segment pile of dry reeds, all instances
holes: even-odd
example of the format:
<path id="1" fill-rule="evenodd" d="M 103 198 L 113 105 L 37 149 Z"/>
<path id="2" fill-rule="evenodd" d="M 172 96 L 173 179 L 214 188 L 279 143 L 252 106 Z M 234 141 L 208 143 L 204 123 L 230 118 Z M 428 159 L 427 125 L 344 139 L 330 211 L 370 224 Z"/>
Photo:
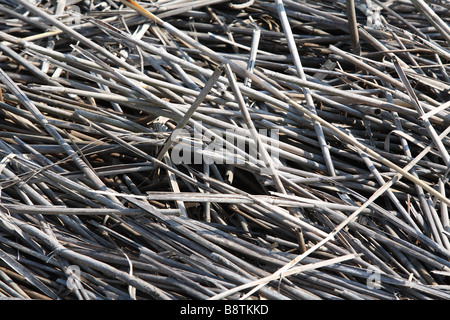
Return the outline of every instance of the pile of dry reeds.
<path id="1" fill-rule="evenodd" d="M 229 1 L 217 0 L 163 0 L 138 2 L 151 14 L 144 15 L 114 0 L 0 0 L 0 187 L 0 298 L 43 299 L 450 299 L 449 146 L 450 7 L 447 1 L 415 0 L 384 1 L 322 0 Z"/>

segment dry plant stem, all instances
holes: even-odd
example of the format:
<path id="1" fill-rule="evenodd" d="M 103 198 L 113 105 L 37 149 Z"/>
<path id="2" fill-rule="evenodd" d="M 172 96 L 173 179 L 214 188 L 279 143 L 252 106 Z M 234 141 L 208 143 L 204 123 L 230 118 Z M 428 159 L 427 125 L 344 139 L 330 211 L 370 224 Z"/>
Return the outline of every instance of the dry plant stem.
<path id="1" fill-rule="evenodd" d="M 118 71 L 113 70 L 113 69 L 102 62 L 97 58 L 90 54 L 88 54 L 91 58 L 101 65 L 107 69 L 111 71 L 122 80 L 134 88 L 145 97 L 165 107 L 170 110 L 176 115 L 183 116 L 182 112 L 180 111 L 171 104 L 166 102 L 139 86 L 128 78 Z M 206 133 L 210 134 L 224 143 L 228 146 L 230 143 L 210 130 L 209 130 L 203 126 L 199 125 L 198 122 L 188 119 L 190 121 L 194 124 L 204 129 Z M 245 158 L 246 154 L 241 150 L 233 145 L 229 146 L 237 151 L 237 153 L 241 155 Z M 254 161 L 250 155 L 250 160 Z M 78 91 L 71 90 L 71 92 L 76 92 Z M 149 78 L 144 76 L 144 80 L 145 79 Z M 125 98 L 126 100 L 130 98 Z M 40 49 L 34 48 L 38 50 Z M 105 96 L 102 97 L 105 98 Z"/>
<path id="2" fill-rule="evenodd" d="M 291 28 L 284 7 L 282 0 L 276 0 L 277 9 L 281 20 L 284 31 L 288 44 L 289 49 L 293 58 L 296 72 L 300 79 L 306 81 L 306 77 L 303 68 L 298 52 L 296 44 L 294 40 Z M 331 159 L 330 152 L 326 143 L 325 137 L 320 123 L 314 120 L 314 126 L 321 149 L 328 169 L 328 173 L 332 176 L 336 175 L 333 163 Z M 306 87 L 302 87 L 303 92 L 306 100 L 307 106 L 311 113 L 316 113 L 313 99 L 310 90 Z"/>
<path id="3" fill-rule="evenodd" d="M 360 214 L 362 209 L 366 208 L 368 206 L 388 189 L 392 183 L 393 179 L 391 181 L 382 186 L 378 191 L 367 200 L 359 209 L 355 211 L 350 215 L 330 232 L 327 236 L 317 243 L 311 247 L 305 252 L 294 259 L 284 266 L 273 273 L 270 277 L 266 277 L 265 279 L 261 279 L 261 283 L 251 290 L 249 294 L 255 292 L 260 289 L 270 281 L 271 277 L 275 277 L 275 279 L 281 276 L 301 261 L 306 257 L 329 241 L 334 239 L 337 234 L 346 226 L 355 219 Z"/>
<path id="4" fill-rule="evenodd" d="M 410 137 L 406 135 L 405 136 L 401 135 L 400 137 L 400 141 L 403 149 L 406 156 L 412 158 L 412 154 L 407 141 L 404 137 Z M 392 113 L 394 120 L 395 125 L 398 130 L 403 133 L 403 130 L 401 122 L 399 118 L 399 116 L 396 112 L 392 112 Z M 415 185 L 416 190 L 420 200 L 422 204 L 424 198 L 425 200 L 425 196 L 423 190 L 420 186 Z M 419 178 L 415 168 L 411 168 L 411 172 L 415 177 Z M 392 96 L 388 93 L 386 96 L 388 100 L 392 100 Z M 426 207 L 425 205 L 424 210 L 426 214 L 429 210 L 427 206 Z M 410 216 L 408 212 L 407 214 L 408 217 Z M 443 201 L 442 204 L 446 204 Z M 387 150 L 386 148 L 385 146 L 385 150 Z M 408 220 L 411 219 L 409 217 Z M 416 224 L 412 224 L 413 226 Z"/>
<path id="5" fill-rule="evenodd" d="M 361 54 L 361 46 L 359 38 L 358 27 L 356 18 L 355 5 L 354 0 L 346 0 L 346 3 L 348 18 L 349 31 L 351 39 L 352 44 L 353 52 L 356 56 Z"/>
<path id="6" fill-rule="evenodd" d="M 208 299 L 209 300 L 219 300 L 242 290 L 247 289 L 260 284 L 262 281 L 264 286 L 268 282 L 273 281 L 278 279 L 283 280 L 285 277 L 307 271 L 316 269 L 321 267 L 338 263 L 356 258 L 359 254 L 350 254 L 343 256 L 339 257 L 330 259 L 322 262 L 307 264 L 302 266 L 293 268 L 286 271 L 280 275 L 276 274 L 271 275 L 261 279 L 256 280 L 252 282 L 244 284 L 220 293 Z M 246 299 L 247 297 L 251 295 L 252 291 L 243 296 L 240 300 Z"/>
<path id="7" fill-rule="evenodd" d="M 385 192 L 398 180 L 403 176 L 398 173 L 393 177 L 393 179 L 383 184 L 361 207 L 356 210 L 345 219 L 331 232 L 323 239 L 310 248 L 305 252 L 298 256 L 283 267 L 276 271 L 273 275 L 276 276 L 280 276 L 288 270 L 298 263 L 307 256 L 319 248 L 327 242 L 331 240 L 347 225 L 351 222 L 355 220 L 358 215 L 360 214 L 362 209 L 366 208 L 376 200 L 380 196 Z M 404 170 L 408 171 L 430 150 L 425 150 L 420 154 L 403 169 Z M 268 281 L 264 281 L 253 289 L 252 288 L 252 292 L 255 292 L 265 285 Z"/>
<path id="8" fill-rule="evenodd" d="M 444 203 L 441 203 L 441 219 L 443 227 L 447 230 L 450 226 L 450 222 L 448 210 L 448 206 Z M 445 189 L 443 179 L 440 179 L 439 182 L 439 188 L 441 193 L 445 194 Z"/>
<path id="9" fill-rule="evenodd" d="M 414 5 L 425 17 L 437 30 L 443 37 L 447 42 L 449 46 L 450 44 L 450 28 L 447 23 L 444 22 L 428 5 L 425 1 L 421 0 L 411 0 L 411 1 Z"/>
<path id="10" fill-rule="evenodd" d="M 239 48 L 245 49 L 247 51 L 251 51 L 252 49 L 253 48 L 249 47 L 235 43 L 214 34 L 210 33 L 207 34 L 214 38 L 233 45 Z M 271 55 L 272 54 L 264 51 L 258 50 L 257 49 L 257 53 L 269 55 Z"/>
<path id="11" fill-rule="evenodd" d="M 177 181 L 176 176 L 172 171 L 168 171 L 167 173 L 168 175 L 171 187 L 172 190 L 175 194 L 180 192 L 180 189 Z M 177 205 L 180 210 L 181 214 L 181 216 L 185 217 L 189 216 L 188 215 L 185 204 L 182 200 L 177 199 L 176 202 Z M 172 162 L 168 156 L 166 154 L 163 159 L 166 163 L 168 166 L 173 167 L 173 166 Z"/>
<path id="12" fill-rule="evenodd" d="M 48 133 L 56 140 L 61 147 L 75 162 L 78 166 L 86 175 L 91 181 L 95 183 L 97 187 L 101 190 L 106 190 L 105 186 L 95 173 L 89 167 L 64 140 L 58 132 L 48 121 L 36 107 L 33 103 L 19 88 L 9 77 L 1 68 L 0 70 L 0 79 L 13 93 L 36 119 L 40 125 L 45 128 Z M 117 201 L 119 206 L 121 204 Z"/>
<path id="13" fill-rule="evenodd" d="M 4 293 L 8 294 L 9 296 L 10 297 L 19 299 L 23 299 L 27 300 L 31 299 L 29 295 L 27 294 L 4 272 L 0 270 L 0 276 L 3 281 L 0 281 L 0 289 L 2 290 L 2 294 L 0 294 L 0 297 L 8 297 Z M 4 284 L 7 283 L 8 285 Z"/>
<path id="14" fill-rule="evenodd" d="M 120 138 L 119 136 L 111 134 L 104 129 L 100 126 L 81 116 L 78 117 L 87 123 L 88 123 L 97 130 L 102 133 L 114 140 L 118 143 L 134 153 L 142 157 L 167 170 L 176 173 L 180 177 L 190 182 L 195 185 L 200 185 L 197 181 L 193 179 L 189 176 L 158 160 Z M 110 195 L 117 194 L 113 192 L 99 190 L 94 192 L 98 194 Z M 202 188 L 209 190 L 206 186 L 202 185 Z"/>
<path id="15" fill-rule="evenodd" d="M 431 231 L 437 241 L 439 241 L 440 237 L 439 233 L 432 217 L 432 209 L 428 202 L 423 190 L 420 186 L 415 185 L 415 186 L 422 209 L 427 220 L 431 227 Z M 408 157 L 412 157 L 410 149 L 405 139 L 400 139 L 405 153 Z M 402 129 L 401 123 L 398 119 L 398 115 L 394 112 L 393 113 L 397 128 Z M 419 178 L 415 168 L 411 168 L 411 173 L 418 178 Z M 443 134 L 438 138 L 441 139 L 446 134 Z M 390 95 L 388 95 L 387 98 L 392 99 Z M 443 201 L 441 205 L 446 205 Z"/>
<path id="16" fill-rule="evenodd" d="M 295 84 L 301 87 L 306 87 L 310 89 L 315 90 L 335 96 L 339 96 L 344 97 L 354 102 L 358 103 L 365 104 L 380 108 L 386 110 L 392 111 L 393 110 L 405 115 L 413 116 L 417 116 L 417 112 L 408 108 L 395 104 L 386 102 L 367 96 L 351 92 L 348 90 L 344 90 L 338 89 L 333 87 L 310 81 L 306 81 L 302 80 L 297 77 L 287 75 L 265 69 L 263 74 L 282 80 Z M 292 99 L 289 104 L 296 103 Z M 288 103 L 287 101 L 284 102 Z M 296 107 L 298 109 L 300 108 Z"/>
<path id="17" fill-rule="evenodd" d="M 375 3 L 380 6 L 394 16 L 395 18 L 400 20 L 401 21 L 406 25 L 416 34 L 423 38 L 427 38 L 428 37 L 424 34 L 417 28 L 411 23 L 393 10 L 391 9 L 382 2 L 378 1 L 379 0 L 374 0 Z"/>
<path id="18" fill-rule="evenodd" d="M 222 72 L 222 68 L 219 68 L 214 71 L 212 75 L 208 80 L 204 87 L 193 103 L 189 108 L 170 135 L 163 147 L 159 152 L 155 159 L 161 160 L 162 158 L 170 148 L 173 142 L 177 137 L 177 136 L 189 121 L 189 120 L 204 100 L 209 92 L 213 87 L 217 81 Z"/>
<path id="19" fill-rule="evenodd" d="M 56 27 L 61 30 L 69 36 L 83 43 L 87 46 L 94 49 L 118 65 L 119 65 L 128 70 L 130 69 L 130 66 L 122 61 L 122 60 L 107 50 L 106 48 L 99 45 L 87 38 L 83 36 L 76 31 L 59 21 L 55 18 L 49 15 L 42 10 L 39 9 L 32 4 L 26 1 L 22 0 L 15 1 L 34 14 L 35 14 Z M 137 71 L 134 67 L 131 71 Z"/>
<path id="20" fill-rule="evenodd" d="M 253 29 L 253 34 L 251 46 L 250 54 L 247 66 L 247 71 L 253 73 L 256 61 L 258 50 L 259 40 L 260 42 L 261 31 L 259 27 L 256 27 L 254 31 Z M 244 80 L 244 85 L 250 87 L 251 85 L 251 80 L 247 76 Z"/>
<path id="21" fill-rule="evenodd" d="M 113 54 L 111 53 L 103 47 L 95 43 L 89 39 L 83 36 L 74 30 L 64 25 L 64 24 L 40 10 L 32 5 L 25 2 L 21 0 L 19 0 L 21 5 L 37 15 L 41 16 L 44 19 L 57 27 L 65 32 L 66 34 L 83 43 L 87 46 L 94 49 L 102 54 L 113 62 L 129 71 L 133 72 L 137 74 L 143 74 L 135 68 L 124 62 Z M 148 96 L 150 95 L 146 90 L 144 95 Z"/>
<path id="22" fill-rule="evenodd" d="M 232 71 L 228 63 L 224 67 L 231 87 L 235 95 L 236 100 L 239 106 L 245 122 L 249 129 L 252 137 L 255 143 L 257 149 L 261 154 L 264 162 L 267 167 L 268 172 L 271 176 L 273 180 L 275 185 L 279 192 L 286 193 L 285 189 L 279 178 L 277 173 L 272 159 L 264 146 L 251 118 L 243 97 L 238 87 Z"/>
<path id="23" fill-rule="evenodd" d="M 130 197 L 126 199 L 138 207 L 139 207 L 147 211 L 159 220 L 167 224 L 169 227 L 174 229 L 183 234 L 192 241 L 201 245 L 219 255 L 222 256 L 222 259 L 227 259 L 231 262 L 243 267 L 247 270 L 252 270 L 258 274 L 262 274 L 258 270 L 251 265 L 247 263 L 235 256 L 230 254 L 215 244 L 205 239 L 195 232 L 189 229 L 185 225 L 182 220 L 174 219 L 169 219 L 160 213 L 157 209 L 150 205 L 145 204 Z M 253 278 L 248 272 L 242 269 L 241 274 L 245 275 L 244 276 L 242 283 L 249 278 Z M 273 298 L 274 294 L 279 297 L 281 295 L 271 291 L 265 291 L 266 295 L 268 292 Z"/>
<path id="24" fill-rule="evenodd" d="M 90 267 L 103 273 L 126 283 L 152 295 L 158 299 L 169 299 L 168 295 L 158 288 L 146 282 L 127 273 L 114 268 L 106 264 L 93 259 L 87 256 L 82 255 L 64 247 L 59 243 L 41 231 L 32 226 L 25 223 L 17 221 L 16 223 L 21 229 L 45 242 L 45 244 L 51 248 L 53 253 L 66 259 L 69 261 Z"/>
<path id="25" fill-rule="evenodd" d="M 341 56 L 356 66 L 368 71 L 371 74 L 376 76 L 397 88 L 403 88 L 403 86 L 402 82 L 397 80 L 393 78 L 389 75 L 373 67 L 353 56 L 347 53 L 332 45 L 330 45 L 329 48 L 332 52 Z"/>
<path id="26" fill-rule="evenodd" d="M 34 206 L 16 205 L 4 204 L 3 207 L 7 209 L 10 213 L 17 214 L 24 214 L 39 215 L 37 214 L 46 215 L 101 215 L 124 215 L 137 216 L 142 214 L 142 210 L 130 209 L 122 209 L 100 208 L 71 208 L 63 207 L 52 205 L 42 205 Z"/>
<path id="27" fill-rule="evenodd" d="M 426 243 L 431 247 L 442 252 L 444 254 L 448 256 L 450 255 L 450 251 L 447 250 L 441 246 L 437 244 L 427 237 L 420 233 L 414 232 L 409 233 L 420 239 Z M 404 169 L 409 171 L 412 168 L 433 148 L 433 142 L 431 144 L 424 148 Z M 385 184 L 390 184 L 392 185 L 394 180 L 397 180 L 401 178 L 402 175 L 396 174 L 393 179 Z M 440 138 L 444 137 L 450 133 L 450 127 L 447 127 L 446 130 L 441 133 Z M 431 223 L 432 221 L 431 216 L 429 219 Z M 439 235 L 436 236 L 439 238 Z M 425 198 L 425 196 L 422 197 Z"/>
<path id="28" fill-rule="evenodd" d="M 419 117 L 420 120 L 424 120 L 424 121 L 429 119 L 430 117 L 435 115 L 435 114 L 445 110 L 449 108 L 450 108 L 450 101 L 444 102 L 441 106 L 434 109 L 424 114 Z"/>
<path id="29" fill-rule="evenodd" d="M 61 299 L 49 288 L 30 271 L 19 263 L 17 260 L 12 257 L 7 253 L 0 249 L 0 259 L 18 273 L 24 276 L 25 280 L 40 290 L 44 294 L 49 297 L 55 300 Z"/>
<path id="30" fill-rule="evenodd" d="M 420 233 L 420 229 L 419 229 L 414 221 L 391 190 L 388 189 L 387 192 L 388 195 L 391 200 L 395 205 L 406 221 L 415 229 Z M 363 160 L 366 164 L 369 169 L 373 173 L 377 180 L 380 185 L 386 184 L 385 183 L 385 182 L 379 171 L 376 168 L 373 163 L 368 156 L 359 150 L 358 151 Z"/>
<path id="31" fill-rule="evenodd" d="M 420 116 L 424 116 L 425 115 L 424 111 L 407 78 L 402 68 L 396 59 L 394 59 L 393 62 L 396 70 L 410 97 L 412 102 Z M 450 156 L 447 151 L 441 140 L 438 136 L 435 130 L 428 119 L 426 118 L 422 120 L 429 134 L 437 149 L 439 150 L 440 154 L 446 165 L 449 165 L 450 161 Z"/>
<path id="32" fill-rule="evenodd" d="M 330 124 L 319 117 L 311 113 L 307 110 L 288 98 L 287 98 L 290 103 L 291 104 L 302 111 L 307 114 L 313 119 L 315 119 L 323 124 L 323 126 L 327 128 L 345 141 L 351 144 L 365 152 L 374 158 L 387 166 L 393 170 L 399 173 L 409 180 L 420 186 L 425 190 L 450 205 L 450 200 L 430 186 L 395 164 L 381 156 L 367 146 L 350 137 L 339 129 Z M 308 83 L 307 85 L 311 87 L 316 87 L 316 85 Z M 300 84 L 300 80 L 294 80 L 299 84 Z"/>
<path id="33" fill-rule="evenodd" d="M 268 91 L 273 93 L 287 103 L 292 105 L 322 124 L 343 139 L 363 150 L 367 147 L 351 138 L 337 128 L 320 118 L 312 114 L 307 110 L 277 90 L 275 89 L 259 78 L 250 73 L 246 73 L 241 67 L 231 62 L 229 66 L 233 66 L 236 70 L 251 78 L 257 83 L 265 87 Z M 367 148 L 367 153 L 379 161 L 390 167 L 396 171 L 400 172 L 408 179 L 420 185 L 426 190 L 440 199 L 445 202 L 450 203 L 448 199 L 437 192 L 432 188 L 425 184 L 421 181 L 416 179 L 410 174 L 408 172 L 404 172 L 402 169 L 383 157 Z M 216 53 L 199 44 L 169 25 L 169 29 L 178 36 L 181 37 L 187 41 L 190 41 L 202 51 L 206 51 L 211 56 L 223 61 L 229 61 L 220 56 L 218 58 Z M 312 88 L 317 88 L 334 93 L 335 90 L 307 82 L 302 82 L 302 85 Z M 363 101 L 368 100 L 369 103 L 379 104 L 376 99 L 369 99 L 361 96 L 356 98 Z M 169 24 L 164 23 L 165 27 Z M 300 82 L 302 81 L 297 79 L 296 81 Z M 344 94 L 341 91 L 340 94 Z"/>
<path id="34" fill-rule="evenodd" d="M 30 161 L 20 157 L 15 157 L 14 161 L 26 171 L 30 171 L 33 175 L 40 174 L 46 178 L 48 178 L 44 180 L 49 184 L 58 186 L 62 185 L 73 192 L 78 192 L 90 198 L 92 198 L 109 207 L 110 207 L 119 209 L 123 207 L 117 207 L 117 203 L 97 193 L 92 190 L 65 177 L 61 175 L 55 174 L 54 172 L 46 170 L 46 168 L 39 167 L 35 163 L 31 163 Z M 90 204 L 95 207 L 94 203 Z"/>
<path id="35" fill-rule="evenodd" d="M 27 61 L 27 60 L 10 48 L 2 43 L 0 43 L 0 50 L 5 53 L 7 54 L 16 61 L 29 70 L 38 77 L 38 78 L 51 85 L 58 86 L 60 84 L 56 81 L 51 79 L 48 75 L 43 72 L 38 68 L 32 64 Z"/>

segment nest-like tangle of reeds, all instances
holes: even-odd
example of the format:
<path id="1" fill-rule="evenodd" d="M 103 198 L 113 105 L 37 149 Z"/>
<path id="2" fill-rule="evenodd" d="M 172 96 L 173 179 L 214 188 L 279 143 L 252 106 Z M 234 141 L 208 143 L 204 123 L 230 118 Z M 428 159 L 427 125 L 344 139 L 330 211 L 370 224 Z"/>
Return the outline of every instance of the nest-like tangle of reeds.
<path id="1" fill-rule="evenodd" d="M 114 0 L 56 1 L 0 0 L 0 298 L 16 299 L 450 299 L 449 153 L 449 70 L 450 55 L 449 6 L 443 1 L 303 1 L 182 1 L 162 0 L 137 2 L 157 18 L 152 19 Z"/>

